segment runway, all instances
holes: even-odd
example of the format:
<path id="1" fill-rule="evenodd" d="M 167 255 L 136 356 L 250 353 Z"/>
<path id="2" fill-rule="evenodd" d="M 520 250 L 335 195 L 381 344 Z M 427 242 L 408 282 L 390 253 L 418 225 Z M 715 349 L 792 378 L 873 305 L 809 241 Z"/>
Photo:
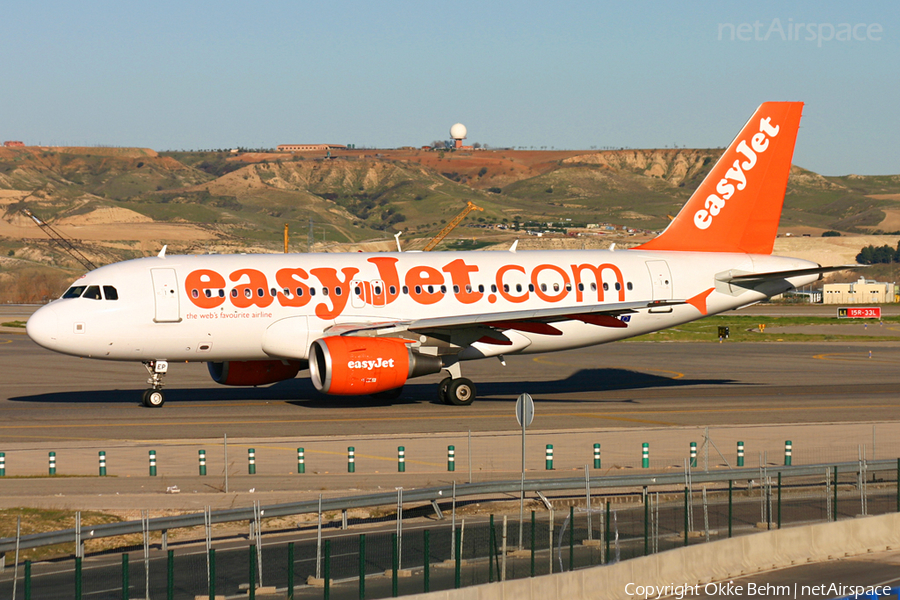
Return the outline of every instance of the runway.
<path id="1" fill-rule="evenodd" d="M 263 388 L 225 388 L 212 382 L 203 363 L 171 365 L 166 381 L 167 403 L 162 409 L 145 409 L 139 403 L 147 374 L 141 365 L 81 359 L 57 354 L 36 346 L 23 333 L 6 330 L 0 334 L 0 444 L 25 441 L 107 439 L 144 440 L 230 436 L 248 438 L 366 434 L 515 431 L 514 401 L 521 392 L 531 393 L 536 403 L 535 427 L 546 430 L 813 423 L 856 423 L 900 420 L 900 343 L 641 343 L 625 342 L 546 355 L 506 357 L 506 367 L 492 359 L 463 364 L 463 373 L 478 386 L 478 398 L 472 407 L 450 407 L 436 402 L 437 375 L 410 381 L 399 399 L 387 402 L 368 398 L 329 397 L 318 394 L 305 377 Z"/>

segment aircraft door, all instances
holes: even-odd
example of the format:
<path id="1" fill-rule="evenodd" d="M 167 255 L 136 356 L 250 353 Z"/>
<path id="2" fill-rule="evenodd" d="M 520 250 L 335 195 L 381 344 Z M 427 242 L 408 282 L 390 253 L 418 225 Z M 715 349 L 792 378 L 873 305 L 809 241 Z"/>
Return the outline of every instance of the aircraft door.
<path id="1" fill-rule="evenodd" d="M 154 292 L 155 310 L 154 322 L 161 323 L 181 322 L 177 278 L 175 270 L 170 268 L 155 268 L 150 270 L 151 274 Z"/>
<path id="2" fill-rule="evenodd" d="M 351 306 L 354 308 L 365 308 L 365 300 L 366 292 L 365 290 L 366 284 L 359 280 L 352 280 L 350 284 L 351 302 Z"/>
<path id="3" fill-rule="evenodd" d="M 673 298 L 671 276 L 670 270 L 665 260 L 653 260 L 646 263 L 650 276 L 652 288 L 652 300 L 664 300 Z"/>

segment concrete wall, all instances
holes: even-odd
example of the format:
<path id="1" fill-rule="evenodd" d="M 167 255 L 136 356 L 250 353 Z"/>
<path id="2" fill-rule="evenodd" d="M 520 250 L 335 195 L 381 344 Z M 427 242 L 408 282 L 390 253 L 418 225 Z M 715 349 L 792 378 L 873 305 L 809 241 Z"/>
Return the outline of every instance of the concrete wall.
<path id="1" fill-rule="evenodd" d="M 413 600 L 552 600 L 632 599 L 639 596 L 626 596 L 625 589 L 628 583 L 639 585 L 696 585 L 804 563 L 900 548 L 900 513 L 770 531 L 708 543 L 704 543 L 622 562 L 616 564 L 539 577 L 403 597 Z"/>

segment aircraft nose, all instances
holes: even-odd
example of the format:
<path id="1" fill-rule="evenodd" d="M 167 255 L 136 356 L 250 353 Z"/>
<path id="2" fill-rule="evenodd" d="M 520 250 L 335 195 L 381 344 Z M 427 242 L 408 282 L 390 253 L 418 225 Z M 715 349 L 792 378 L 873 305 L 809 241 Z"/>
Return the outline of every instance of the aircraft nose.
<path id="1" fill-rule="evenodd" d="M 54 307 L 48 305 L 37 310 L 28 320 L 26 324 L 26 331 L 28 336 L 36 343 L 51 350 L 56 343 L 58 336 L 58 318 Z"/>

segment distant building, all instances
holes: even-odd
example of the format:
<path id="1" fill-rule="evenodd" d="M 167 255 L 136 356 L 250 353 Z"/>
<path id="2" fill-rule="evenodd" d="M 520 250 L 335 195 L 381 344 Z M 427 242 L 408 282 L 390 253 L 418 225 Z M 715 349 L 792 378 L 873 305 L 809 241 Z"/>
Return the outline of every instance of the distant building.
<path id="1" fill-rule="evenodd" d="M 855 283 L 840 283 L 824 284 L 822 293 L 823 304 L 875 304 L 895 302 L 896 284 L 871 280 L 860 279 Z"/>
<path id="2" fill-rule="evenodd" d="M 333 144 L 284 144 L 276 146 L 279 152 L 296 152 L 317 151 L 340 150 L 346 150 L 348 146 Z"/>
<path id="3" fill-rule="evenodd" d="M 3 147 L 23 147 L 26 145 L 21 141 L 5 141 L 3 145 L 5 146 Z"/>

